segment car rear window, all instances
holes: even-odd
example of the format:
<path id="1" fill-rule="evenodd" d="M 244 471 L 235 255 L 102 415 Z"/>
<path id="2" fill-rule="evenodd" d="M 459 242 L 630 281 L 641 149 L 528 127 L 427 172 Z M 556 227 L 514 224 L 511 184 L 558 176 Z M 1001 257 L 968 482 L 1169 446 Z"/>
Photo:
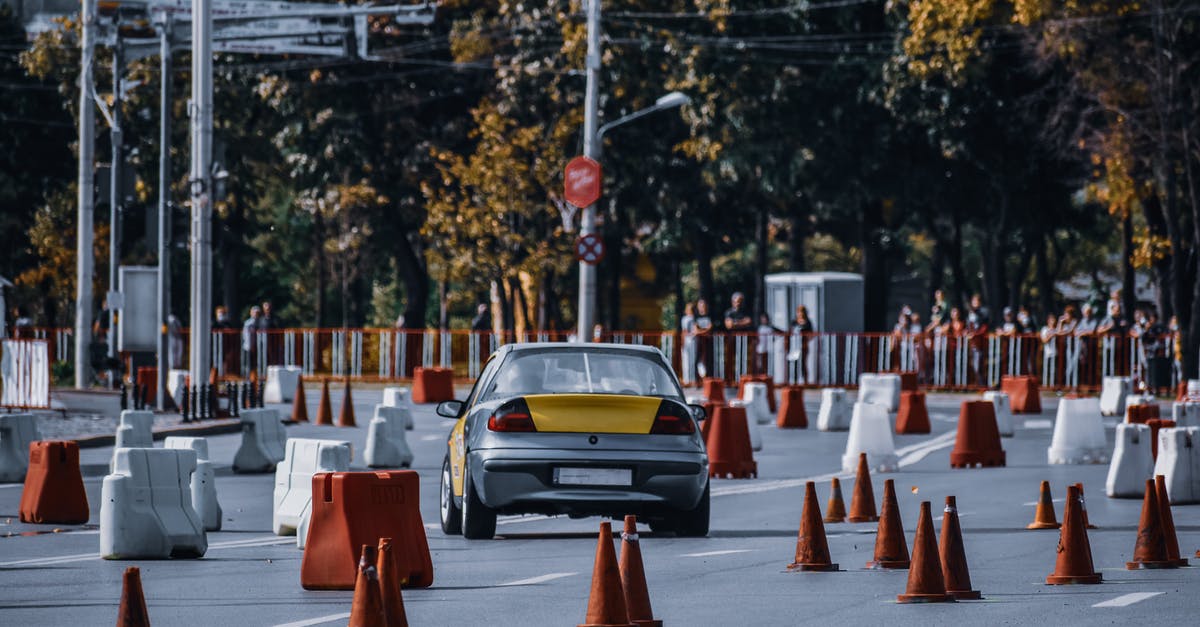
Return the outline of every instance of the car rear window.
<path id="1" fill-rule="evenodd" d="M 652 356 L 626 352 L 595 350 L 554 350 L 550 351 L 521 351 L 508 355 L 483 399 L 490 400 L 520 395 L 566 393 L 616 394 L 681 398 L 681 392 L 674 378 L 661 362 Z"/>

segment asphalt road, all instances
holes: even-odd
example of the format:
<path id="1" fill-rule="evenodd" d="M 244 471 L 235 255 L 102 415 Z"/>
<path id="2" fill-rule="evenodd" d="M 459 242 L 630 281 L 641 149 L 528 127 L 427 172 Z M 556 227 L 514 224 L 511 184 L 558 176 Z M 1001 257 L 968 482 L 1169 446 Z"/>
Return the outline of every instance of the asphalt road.
<path id="1" fill-rule="evenodd" d="M 713 481 L 712 532 L 708 538 L 684 539 L 644 532 L 641 544 L 654 613 L 669 625 L 922 624 L 1064 624 L 1129 623 L 1194 624 L 1199 607 L 1200 569 L 1126 571 L 1133 549 L 1142 501 L 1105 498 L 1106 465 L 1048 466 L 1046 462 L 1055 402 L 1046 396 L 1044 415 L 1017 417 L 1016 436 L 1003 441 L 1009 457 L 1006 468 L 951 470 L 948 462 L 961 395 L 930 395 L 933 434 L 895 437 L 901 458 L 900 472 L 874 475 L 875 494 L 880 497 L 884 478 L 894 478 L 910 550 L 920 500 L 932 500 L 936 517 L 946 494 L 957 496 L 972 581 L 985 600 L 935 605 L 898 605 L 894 599 L 905 590 L 907 571 L 866 570 L 873 551 L 876 524 L 827 524 L 831 556 L 844 570 L 834 573 L 791 573 L 784 567 L 793 560 L 805 479 L 817 478 L 823 508 L 830 475 L 842 476 L 847 506 L 854 482 L 838 472 L 847 434 L 764 427 L 764 450 L 757 454 L 759 479 Z M 130 564 L 140 566 L 151 618 L 156 625 L 330 625 L 346 623 L 352 592 L 306 592 L 299 584 L 300 553 L 292 539 L 271 535 L 273 475 L 233 475 L 230 466 L 240 435 L 210 436 L 210 455 L 217 465 L 217 486 L 225 517 L 224 530 L 209 534 L 209 551 L 202 560 L 108 561 L 98 558 L 98 495 L 111 448 L 87 449 L 81 454 L 92 514 L 90 525 L 72 528 L 18 523 L 19 485 L 0 485 L 0 625 L 103 625 L 115 622 L 123 569 Z M 599 519 L 501 517 L 495 541 L 473 541 L 443 536 L 437 525 L 437 481 L 450 423 L 424 405 L 415 411 L 416 430 L 407 433 L 421 477 L 421 507 L 436 572 L 433 588 L 404 591 L 407 614 L 412 625 L 574 625 L 584 620 Z M 1094 561 L 1106 581 L 1094 586 L 1045 586 L 1043 578 L 1054 570 L 1058 531 L 1028 531 L 1040 480 L 1050 480 L 1060 521 L 1066 484 L 1083 481 L 1087 493 Z M 358 468 L 371 409 L 381 396 L 379 389 L 354 391 L 359 428 L 290 426 L 288 436 L 351 440 Z M 1200 548 L 1200 505 L 1174 507 L 1181 549 L 1186 557 Z M 808 395 L 810 423 L 815 423 L 817 396 Z M 316 391 L 309 391 L 309 408 L 316 408 Z M 1112 419 L 1105 430 L 1112 446 Z"/>

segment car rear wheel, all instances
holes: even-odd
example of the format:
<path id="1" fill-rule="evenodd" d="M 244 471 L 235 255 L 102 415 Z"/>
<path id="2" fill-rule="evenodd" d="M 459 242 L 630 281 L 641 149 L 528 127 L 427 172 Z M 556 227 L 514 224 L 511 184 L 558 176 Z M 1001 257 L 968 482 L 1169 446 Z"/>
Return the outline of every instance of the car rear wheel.
<path id="1" fill-rule="evenodd" d="M 495 534 L 497 516 L 495 511 L 485 505 L 478 496 L 473 484 L 470 469 L 464 463 L 463 490 L 463 501 L 461 525 L 463 536 L 469 539 L 492 539 Z"/>
<path id="2" fill-rule="evenodd" d="M 708 535 L 710 523 L 710 491 L 707 484 L 699 502 L 693 509 L 679 512 L 666 521 L 666 525 L 659 525 L 673 531 L 680 537 L 703 537 Z M 658 531 L 652 524 L 652 530 Z"/>
<path id="3" fill-rule="evenodd" d="M 446 535 L 462 535 L 462 513 L 460 509 L 455 503 L 452 488 L 452 478 L 449 459 L 447 457 L 443 463 L 439 493 L 440 493 L 439 503 L 441 528 Z"/>

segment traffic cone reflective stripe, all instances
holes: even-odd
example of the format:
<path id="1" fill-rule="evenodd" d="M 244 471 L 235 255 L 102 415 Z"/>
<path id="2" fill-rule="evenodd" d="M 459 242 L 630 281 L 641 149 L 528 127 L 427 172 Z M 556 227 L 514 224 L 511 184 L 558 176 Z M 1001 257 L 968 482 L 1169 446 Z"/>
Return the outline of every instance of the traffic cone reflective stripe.
<path id="1" fill-rule="evenodd" d="M 378 575 L 375 565 L 377 560 L 376 549 L 370 545 L 362 545 L 358 570 L 348 627 L 387 627 L 380 596 L 380 587 Z"/>
<path id="2" fill-rule="evenodd" d="M 1161 515 L 1163 530 L 1167 545 L 1168 557 L 1178 566 L 1188 566 L 1188 560 L 1181 557 L 1169 496 L 1166 490 L 1164 475 L 1155 475 L 1155 481 L 1156 495 Z"/>
<path id="3" fill-rule="evenodd" d="M 972 589 L 958 515 L 955 496 L 947 496 L 943 516 L 940 539 L 939 551 L 946 592 L 958 600 L 981 598 L 981 592 Z"/>
<path id="4" fill-rule="evenodd" d="M 150 623 L 140 577 L 140 571 L 138 567 L 131 566 L 126 568 L 123 577 L 123 585 L 116 623 L 117 627 L 149 627 Z"/>
<path id="5" fill-rule="evenodd" d="M 351 386 L 348 378 L 345 383 L 344 393 L 339 413 L 337 426 L 341 427 L 355 427 L 356 423 L 352 397 Z"/>
<path id="6" fill-rule="evenodd" d="M 813 571 L 839 571 L 838 564 L 832 563 L 816 494 L 815 482 L 809 481 L 806 485 L 799 532 L 797 542 L 794 562 L 788 566 L 788 570 Z"/>
<path id="7" fill-rule="evenodd" d="M 1078 486 L 1070 485 L 1067 489 L 1067 498 L 1058 546 L 1055 570 L 1046 580 L 1047 585 L 1081 584 L 1098 584 L 1102 582 L 1102 575 L 1095 571 L 1086 530 L 1082 516 L 1082 499 Z"/>
<path id="8" fill-rule="evenodd" d="M 875 546 L 874 559 L 866 564 L 867 568 L 877 568 L 902 569 L 910 567 L 910 560 L 894 487 L 894 480 L 888 478 L 884 485 L 884 494 Z"/>
<path id="9" fill-rule="evenodd" d="M 626 515 L 624 521 L 619 567 L 627 613 L 631 622 L 638 627 L 662 627 L 662 621 L 654 619 L 648 592 L 636 523 L 636 516 Z"/>
<path id="10" fill-rule="evenodd" d="M 322 383 L 322 387 L 321 396 L 319 401 L 317 415 L 314 424 L 319 425 L 333 425 L 331 404 L 329 394 L 329 382 L 326 378 Z"/>
<path id="11" fill-rule="evenodd" d="M 303 377 L 299 377 L 295 391 L 291 419 L 294 422 L 308 422 L 308 413 L 303 383 Z"/>
<path id="12" fill-rule="evenodd" d="M 613 545 L 611 522 L 601 522 L 588 606 L 585 622 L 578 627 L 634 627 L 629 620 L 624 597 L 624 591 Z"/>
<path id="13" fill-rule="evenodd" d="M 392 538 L 379 538 L 376 568 L 378 576 L 382 609 L 387 627 L 408 627 L 407 619 L 403 601 L 400 578 L 392 549 Z"/>
<path id="14" fill-rule="evenodd" d="M 898 603 L 915 603 L 954 602 L 954 597 L 947 593 L 938 553 L 938 549 L 933 527 L 930 501 L 923 501 L 920 505 L 920 511 L 914 543 L 912 565 L 909 571 L 905 594 L 898 595 Z"/>
<path id="15" fill-rule="evenodd" d="M 1086 498 L 1084 494 L 1084 486 L 1082 482 L 1074 484 L 1078 487 L 1079 492 L 1080 504 L 1082 512 L 1082 517 L 1084 525 L 1087 529 L 1094 529 L 1098 527 L 1090 522 L 1086 503 Z"/>
<path id="16" fill-rule="evenodd" d="M 1039 530 L 1042 529 L 1057 529 L 1061 526 L 1057 521 L 1053 502 L 1050 490 L 1050 485 L 1048 481 L 1041 481 L 1040 494 L 1034 520 L 1031 524 L 1027 525 L 1027 529 Z"/>
<path id="17" fill-rule="evenodd" d="M 873 491 L 866 453 L 860 453 L 854 489 L 852 495 L 851 508 L 847 520 L 854 523 L 865 522 L 874 522 L 879 520 L 875 507 Z"/>
<path id="18" fill-rule="evenodd" d="M 1126 563 L 1126 568 L 1130 570 L 1141 568 L 1176 568 L 1179 564 L 1174 560 L 1170 559 L 1161 519 L 1161 512 L 1158 502 L 1155 480 L 1146 479 L 1143 504 L 1132 561 Z"/>
<path id="19" fill-rule="evenodd" d="M 829 523 L 838 523 L 845 522 L 846 518 L 846 511 L 839 479 L 835 477 L 831 479 L 831 488 L 830 497 L 826 509 L 826 514 L 824 518 L 824 522 Z"/>

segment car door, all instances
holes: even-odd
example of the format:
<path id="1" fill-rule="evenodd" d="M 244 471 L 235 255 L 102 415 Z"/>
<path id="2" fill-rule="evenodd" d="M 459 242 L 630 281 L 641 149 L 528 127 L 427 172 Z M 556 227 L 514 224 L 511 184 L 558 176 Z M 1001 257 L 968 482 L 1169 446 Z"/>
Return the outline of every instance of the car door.
<path id="1" fill-rule="evenodd" d="M 452 491 L 456 497 L 461 497 L 463 493 L 463 470 L 466 458 L 465 441 L 467 421 L 479 399 L 481 393 L 490 383 L 498 369 L 499 360 L 494 353 L 487 362 L 480 376 L 477 380 L 463 406 L 462 410 L 451 431 L 447 442 L 451 473 Z"/>

